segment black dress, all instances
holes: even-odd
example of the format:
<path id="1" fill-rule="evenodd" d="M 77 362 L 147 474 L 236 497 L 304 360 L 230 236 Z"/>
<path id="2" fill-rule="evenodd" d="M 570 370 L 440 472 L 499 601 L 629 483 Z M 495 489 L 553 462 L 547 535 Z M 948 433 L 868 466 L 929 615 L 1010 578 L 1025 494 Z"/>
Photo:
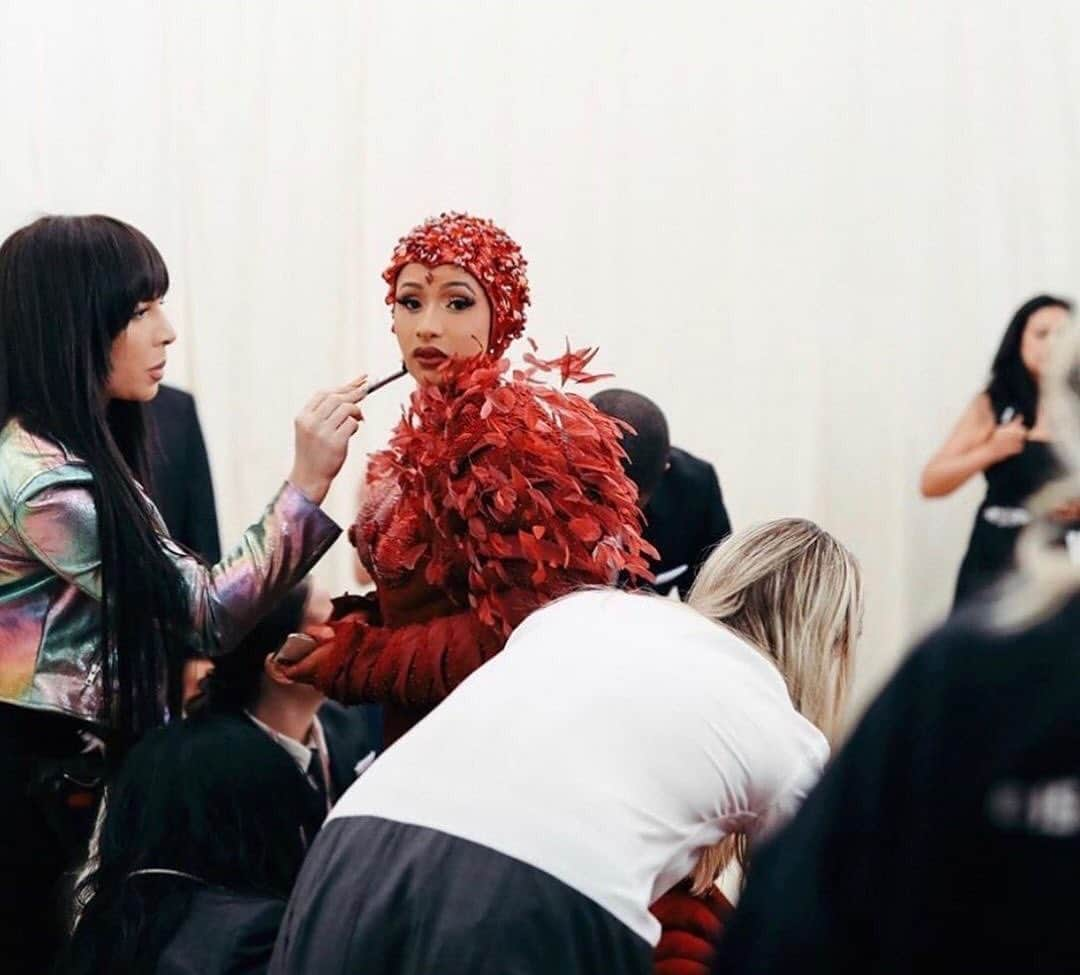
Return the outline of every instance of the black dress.
<path id="1" fill-rule="evenodd" d="M 984 472 L 988 485 L 986 495 L 978 510 L 966 553 L 959 571 L 954 601 L 954 609 L 998 581 L 1013 568 L 1016 542 L 1022 528 L 1025 502 L 1037 491 L 1064 472 L 1050 442 L 1029 439 L 1021 452 L 991 466 Z"/>

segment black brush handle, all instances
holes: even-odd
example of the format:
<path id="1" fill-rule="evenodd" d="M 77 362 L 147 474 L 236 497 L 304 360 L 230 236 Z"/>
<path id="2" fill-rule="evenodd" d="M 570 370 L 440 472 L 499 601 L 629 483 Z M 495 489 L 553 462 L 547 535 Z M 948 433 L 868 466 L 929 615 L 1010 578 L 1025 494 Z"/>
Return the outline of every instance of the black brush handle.
<path id="1" fill-rule="evenodd" d="M 403 364 L 400 369 L 373 384 L 365 389 L 360 401 L 371 395 L 372 393 L 406 375 L 407 370 Z"/>

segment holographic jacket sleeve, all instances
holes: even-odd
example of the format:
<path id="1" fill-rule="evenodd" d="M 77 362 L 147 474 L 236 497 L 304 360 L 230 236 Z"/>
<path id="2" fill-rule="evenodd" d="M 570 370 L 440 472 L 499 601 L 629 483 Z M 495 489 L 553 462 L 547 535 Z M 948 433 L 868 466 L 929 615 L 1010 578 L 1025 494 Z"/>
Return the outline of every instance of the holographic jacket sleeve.
<path id="1" fill-rule="evenodd" d="M 97 724 L 107 725 L 100 675 L 100 605 L 102 580 L 92 474 L 82 461 L 57 442 L 30 433 L 15 419 L 0 428 L 0 700 L 19 706 L 64 713 Z M 302 577 L 336 538 L 341 530 L 297 489 L 286 483 L 232 551 L 215 566 L 208 567 L 169 539 L 163 522 L 150 505 L 164 548 L 179 568 L 192 608 L 192 647 L 214 654 L 230 649 L 278 597 Z"/>
<path id="2" fill-rule="evenodd" d="M 168 537 L 158 517 L 163 547 L 179 570 L 189 599 L 194 637 L 200 650 L 212 654 L 230 650 L 274 603 L 309 571 L 340 533 L 340 528 L 299 490 L 287 482 L 278 491 L 260 518 L 245 531 L 238 544 L 213 566 L 207 566 Z M 98 602 L 102 595 L 96 514 L 86 469 L 59 468 L 30 482 L 15 509 L 15 529 L 30 553 L 53 572 Z"/>

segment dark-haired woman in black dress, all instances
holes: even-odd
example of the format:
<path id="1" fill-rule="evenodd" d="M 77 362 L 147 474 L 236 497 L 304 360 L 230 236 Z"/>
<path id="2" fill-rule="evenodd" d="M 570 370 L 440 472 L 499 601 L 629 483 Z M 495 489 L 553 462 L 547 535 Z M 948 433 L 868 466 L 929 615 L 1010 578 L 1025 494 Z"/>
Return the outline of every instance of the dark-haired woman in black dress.
<path id="1" fill-rule="evenodd" d="M 1040 379 L 1053 334 L 1068 322 L 1072 306 L 1067 300 L 1041 294 L 1022 305 L 1012 318 L 993 361 L 990 382 L 970 404 L 943 445 L 928 462 L 922 474 L 921 489 L 925 497 L 941 497 L 950 494 L 981 471 L 987 480 L 987 493 L 977 513 L 969 544 L 957 579 L 954 608 L 997 581 L 1013 567 L 1015 543 L 1021 529 L 1031 518 L 1024 504 L 1030 496 L 1062 472 L 1053 450 L 1051 434 L 1040 402 Z M 1055 516 L 1068 523 L 1080 514 L 1080 505 L 1068 505 L 1057 510 Z"/>

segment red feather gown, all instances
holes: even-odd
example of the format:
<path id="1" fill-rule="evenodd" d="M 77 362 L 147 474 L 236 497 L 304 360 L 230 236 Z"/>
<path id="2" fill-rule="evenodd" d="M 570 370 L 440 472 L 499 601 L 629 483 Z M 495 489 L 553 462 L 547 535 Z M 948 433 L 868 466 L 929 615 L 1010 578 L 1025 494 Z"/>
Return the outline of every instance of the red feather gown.
<path id="1" fill-rule="evenodd" d="M 647 556 L 655 554 L 643 538 L 635 487 L 622 470 L 619 424 L 584 399 L 534 380 L 537 369 L 560 369 L 563 380 L 591 381 L 584 371 L 590 352 L 569 353 L 550 362 L 527 357 L 534 367 L 506 378 L 509 362 L 482 358 L 451 363 L 439 384 L 418 387 L 386 450 L 373 456 L 368 471 L 368 497 L 348 535 L 377 586 L 373 595 L 339 597 L 329 624 L 335 634 L 297 668 L 339 701 L 383 703 L 387 743 L 395 740 L 501 648 L 512 629 L 540 605 L 581 586 L 611 584 L 620 572 L 648 579 Z"/>

